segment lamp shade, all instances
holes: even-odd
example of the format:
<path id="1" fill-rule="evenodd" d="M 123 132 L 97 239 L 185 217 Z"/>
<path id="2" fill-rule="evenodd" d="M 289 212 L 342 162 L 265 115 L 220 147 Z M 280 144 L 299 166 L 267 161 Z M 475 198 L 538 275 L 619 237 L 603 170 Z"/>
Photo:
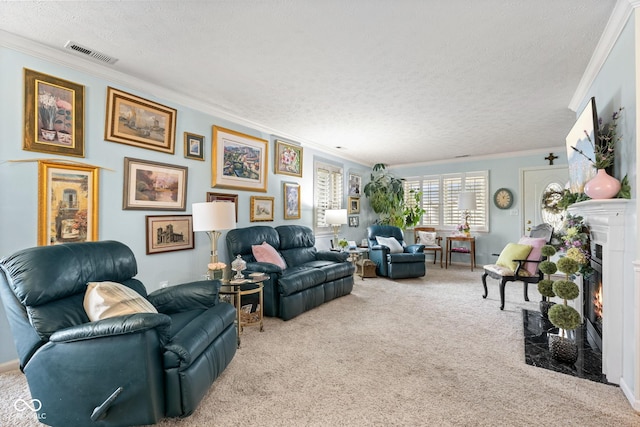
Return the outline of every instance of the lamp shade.
<path id="1" fill-rule="evenodd" d="M 347 224 L 348 222 L 347 209 L 329 209 L 325 211 L 325 223 L 329 225 L 338 225 Z"/>
<path id="2" fill-rule="evenodd" d="M 476 192 L 460 192 L 458 198 L 458 210 L 477 210 L 476 199 Z"/>
<path id="3" fill-rule="evenodd" d="M 212 202 L 192 203 L 193 231 L 217 231 L 221 230 L 234 229 L 236 225 L 235 218 L 235 203 L 218 201 Z"/>

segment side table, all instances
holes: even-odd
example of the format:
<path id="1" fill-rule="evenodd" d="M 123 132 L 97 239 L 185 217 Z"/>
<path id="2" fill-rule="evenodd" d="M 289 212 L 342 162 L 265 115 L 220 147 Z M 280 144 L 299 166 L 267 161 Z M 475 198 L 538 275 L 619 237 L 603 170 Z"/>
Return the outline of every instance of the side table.
<path id="1" fill-rule="evenodd" d="M 448 265 L 451 264 L 451 253 L 461 253 L 470 255 L 471 272 L 475 266 L 475 237 L 471 236 L 446 236 L 446 255 L 445 268 L 448 268 Z M 452 242 L 454 241 L 469 242 L 470 246 L 469 248 L 460 246 L 456 247 L 452 247 Z"/>
<path id="2" fill-rule="evenodd" d="M 266 275 L 257 275 L 242 279 L 223 280 L 221 288 L 219 293 L 221 296 L 228 295 L 232 296 L 236 310 L 237 340 L 237 346 L 240 347 L 241 340 L 240 336 L 244 327 L 259 326 L 260 333 L 264 331 L 263 318 L 263 281 L 267 279 Z M 252 295 L 257 293 L 259 297 L 258 309 L 254 312 L 249 311 L 245 313 L 242 309 L 242 296 Z"/>

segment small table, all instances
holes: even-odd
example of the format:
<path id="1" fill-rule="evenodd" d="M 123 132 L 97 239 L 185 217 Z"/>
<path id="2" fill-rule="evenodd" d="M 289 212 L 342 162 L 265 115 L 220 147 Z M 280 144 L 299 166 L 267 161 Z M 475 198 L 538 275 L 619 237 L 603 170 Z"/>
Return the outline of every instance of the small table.
<path id="1" fill-rule="evenodd" d="M 233 297 L 236 309 L 237 341 L 238 349 L 240 346 L 241 341 L 240 336 L 244 327 L 253 326 L 259 326 L 260 333 L 264 331 L 263 318 L 263 281 L 267 279 L 266 275 L 258 275 L 240 279 L 222 280 L 222 284 L 219 295 L 230 295 Z M 242 312 L 242 296 L 255 294 L 259 294 L 259 304 L 256 312 Z"/>
<path id="2" fill-rule="evenodd" d="M 475 265 L 475 237 L 471 236 L 446 236 L 446 255 L 445 268 L 448 268 L 448 265 L 451 264 L 451 253 L 462 253 L 470 255 L 471 269 L 472 272 Z M 470 248 L 462 247 L 452 247 L 452 241 L 457 241 L 470 242 Z"/>

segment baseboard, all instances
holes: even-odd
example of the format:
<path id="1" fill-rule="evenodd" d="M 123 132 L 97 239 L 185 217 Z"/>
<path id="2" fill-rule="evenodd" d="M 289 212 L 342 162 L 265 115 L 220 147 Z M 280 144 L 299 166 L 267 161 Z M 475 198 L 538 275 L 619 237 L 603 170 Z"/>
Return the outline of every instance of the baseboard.
<path id="1" fill-rule="evenodd" d="M 621 378 L 620 383 L 620 387 L 626 397 L 634 410 L 640 412 L 640 400 L 635 397 L 631 389 L 626 383 L 624 379 L 625 378 Z"/>
<path id="2" fill-rule="evenodd" d="M 16 359 L 6 362 L 0 364 L 0 373 L 7 372 L 20 369 L 19 368 L 19 359 Z"/>

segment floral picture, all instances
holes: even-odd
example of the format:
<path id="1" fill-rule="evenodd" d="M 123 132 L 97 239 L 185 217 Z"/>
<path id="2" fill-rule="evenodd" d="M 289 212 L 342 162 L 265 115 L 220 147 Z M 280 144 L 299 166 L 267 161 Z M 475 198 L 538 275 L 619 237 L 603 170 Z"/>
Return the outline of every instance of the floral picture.
<path id="1" fill-rule="evenodd" d="M 94 241 L 98 240 L 98 167 L 73 165 L 43 161 L 39 161 L 38 218 L 38 244 L 43 246 L 74 242 Z"/>
<path id="2" fill-rule="evenodd" d="M 275 158 L 275 173 L 289 175 L 298 177 L 302 177 L 303 151 L 302 147 L 284 142 L 276 139 Z"/>
<path id="3" fill-rule="evenodd" d="M 83 122 L 84 108 L 84 86 L 68 81 L 27 69 L 24 69 L 25 91 L 25 131 L 23 149 L 30 151 L 35 151 L 80 157 L 84 157 L 84 126 Z"/>
<path id="4" fill-rule="evenodd" d="M 194 248 L 194 239 L 192 215 L 161 215 L 159 216 L 146 216 L 146 254 L 153 254 L 174 251 L 185 250 Z"/>
<path id="5" fill-rule="evenodd" d="M 283 183 L 284 205 L 284 219 L 300 219 L 300 185 L 293 183 Z"/>
<path id="6" fill-rule="evenodd" d="M 269 221 L 274 221 L 274 203 L 275 197 L 251 196 L 250 203 L 251 208 L 250 215 L 250 222 Z"/>
<path id="7" fill-rule="evenodd" d="M 212 187 L 229 188 L 267 192 L 267 166 L 268 144 L 265 140 L 213 125 L 212 152 Z"/>
<path id="8" fill-rule="evenodd" d="M 584 193 L 584 184 L 595 176 L 596 171 L 592 163 L 588 158 L 595 159 L 594 147 L 592 143 L 598 133 L 598 126 L 597 113 L 595 109 L 595 101 L 592 97 L 590 101 L 581 113 L 566 138 L 566 145 L 569 168 L 570 186 L 571 193 Z"/>
<path id="9" fill-rule="evenodd" d="M 124 157 L 124 176 L 123 209 L 170 210 L 179 210 L 183 211 L 186 209 L 187 167 L 173 165 Z"/>
<path id="10" fill-rule="evenodd" d="M 204 161 L 204 136 L 186 132 L 184 134 L 184 154 L 185 158 Z"/>

